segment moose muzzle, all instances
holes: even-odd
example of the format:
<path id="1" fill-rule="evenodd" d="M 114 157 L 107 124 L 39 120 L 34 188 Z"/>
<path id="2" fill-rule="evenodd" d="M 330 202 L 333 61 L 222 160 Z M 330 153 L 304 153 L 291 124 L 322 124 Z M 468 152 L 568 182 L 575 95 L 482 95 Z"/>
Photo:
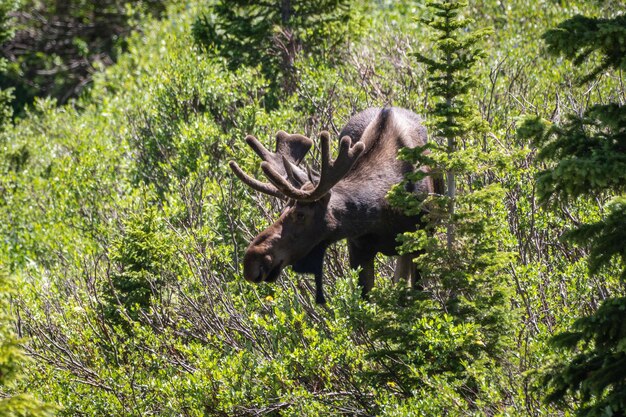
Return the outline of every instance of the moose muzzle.
<path id="1" fill-rule="evenodd" d="M 247 250 L 243 260 L 244 272 L 244 277 L 247 281 L 256 283 L 265 282 L 274 282 L 280 274 L 284 265 L 282 261 L 276 259 L 271 254 L 259 252 L 259 248 L 250 246 Z"/>

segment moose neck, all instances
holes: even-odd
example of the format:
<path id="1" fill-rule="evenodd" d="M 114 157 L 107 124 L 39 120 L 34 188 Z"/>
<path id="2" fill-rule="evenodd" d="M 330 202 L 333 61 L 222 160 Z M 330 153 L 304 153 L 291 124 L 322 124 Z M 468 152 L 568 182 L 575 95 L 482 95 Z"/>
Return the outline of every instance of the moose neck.
<path id="1" fill-rule="evenodd" d="M 365 234 L 370 232 L 370 228 L 389 210 L 389 205 L 385 199 L 386 190 L 377 190 L 376 188 L 359 185 L 347 181 L 343 181 L 334 186 L 328 205 L 328 214 L 331 216 L 334 227 L 332 228 L 333 240 L 337 240 L 361 234 Z"/>

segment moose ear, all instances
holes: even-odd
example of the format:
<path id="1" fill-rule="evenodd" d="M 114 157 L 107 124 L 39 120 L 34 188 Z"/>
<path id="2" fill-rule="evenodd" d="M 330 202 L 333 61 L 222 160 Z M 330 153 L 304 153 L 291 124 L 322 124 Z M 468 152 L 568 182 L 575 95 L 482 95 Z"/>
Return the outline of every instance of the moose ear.
<path id="1" fill-rule="evenodd" d="M 283 131 L 279 131 L 276 136 L 276 154 L 285 156 L 289 161 L 296 165 L 298 165 L 313 145 L 313 141 L 305 136 L 297 134 L 289 134 Z"/>

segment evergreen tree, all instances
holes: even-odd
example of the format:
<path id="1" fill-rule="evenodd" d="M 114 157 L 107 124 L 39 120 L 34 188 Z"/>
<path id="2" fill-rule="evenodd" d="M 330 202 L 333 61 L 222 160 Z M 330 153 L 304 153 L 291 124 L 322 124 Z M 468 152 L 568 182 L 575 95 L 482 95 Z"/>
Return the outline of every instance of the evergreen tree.
<path id="1" fill-rule="evenodd" d="M 498 158 L 485 139 L 486 125 L 467 97 L 477 82 L 475 65 L 483 55 L 477 43 L 486 36 L 488 30 L 468 31 L 472 21 L 462 16 L 467 2 L 441 0 L 428 3 L 433 17 L 423 20 L 431 30 L 433 44 L 430 57 L 418 53 L 416 58 L 427 66 L 430 95 L 435 101 L 427 117 L 432 139 L 426 149 L 404 149 L 400 157 L 419 166 L 427 165 L 432 169 L 427 174 L 419 169 L 407 176 L 407 181 L 419 181 L 430 174 L 437 185 L 445 174 L 446 192 L 424 198 L 404 191 L 411 188 L 402 183 L 391 191 L 389 199 L 410 214 L 427 211 L 428 228 L 400 236 L 401 250 L 406 253 L 421 253 L 416 260 L 422 279 L 420 292 L 399 308 L 407 311 L 393 313 L 394 319 L 411 318 L 405 326 L 384 326 L 380 321 L 373 337 L 387 347 L 371 354 L 383 361 L 385 370 L 406 375 L 395 382 L 412 389 L 424 383 L 424 378 L 444 377 L 464 401 L 466 409 L 471 409 L 483 400 L 497 409 L 503 400 L 504 384 L 495 375 L 507 349 L 512 319 L 505 267 L 512 258 L 506 250 L 508 231 L 501 187 L 488 182 L 489 172 Z M 409 362 L 409 370 L 401 370 Z M 438 329 L 435 335 L 430 328 Z"/>
<path id="2" fill-rule="evenodd" d="M 553 163 L 549 168 L 539 173 L 537 180 L 539 193 L 544 202 L 568 203 L 578 198 L 613 195 L 612 201 L 607 205 L 604 218 L 594 223 L 579 225 L 564 237 L 589 247 L 589 273 L 593 274 L 608 267 L 607 271 L 617 271 L 624 285 L 626 278 L 626 107 L 621 103 L 594 104 L 581 115 L 570 114 L 562 124 L 551 126 L 535 118 L 527 120 L 520 130 L 521 136 L 534 137 L 541 149 L 538 160 Z M 626 296 L 606 299 L 594 314 L 576 320 L 571 330 L 555 336 L 552 341 L 558 346 L 575 353 L 572 359 L 558 358 L 547 371 L 544 380 L 549 388 L 547 401 L 563 404 L 570 398 L 575 399 L 578 416 L 626 416 L 626 304 Z M 564 56 L 578 65 L 597 56 L 599 63 L 580 82 L 585 83 L 596 79 L 607 70 L 626 71 L 626 14 L 610 18 L 593 18 L 577 16 L 567 20 L 543 35 L 551 53 Z"/>
<path id="3" fill-rule="evenodd" d="M 427 115 L 427 121 L 433 140 L 423 149 L 404 149 L 400 157 L 419 166 L 428 165 L 431 169 L 427 174 L 418 169 L 407 177 L 407 181 L 416 181 L 430 175 L 436 184 L 442 182 L 438 179 L 444 174 L 446 179 L 445 195 L 435 194 L 421 201 L 412 194 L 401 191 L 408 188 L 400 184 L 391 194 L 392 201 L 411 213 L 427 211 L 428 229 L 406 234 L 400 238 L 404 252 L 426 251 L 417 261 L 422 273 L 440 283 L 446 310 L 462 317 L 472 317 L 479 321 L 490 315 L 489 311 L 504 308 L 503 267 L 510 261 L 510 254 L 502 249 L 508 235 L 503 204 L 503 191 L 499 185 L 488 183 L 489 172 L 500 158 L 497 151 L 491 149 L 485 136 L 488 127 L 468 98 L 471 89 L 477 85 L 475 65 L 484 54 L 477 43 L 488 35 L 489 30 L 468 31 L 473 20 L 461 16 L 467 3 L 463 1 L 442 0 L 428 3 L 434 17 L 422 20 L 433 30 L 432 58 L 416 53 L 418 61 L 425 63 L 429 74 L 428 86 L 435 103 Z M 487 294 L 494 298 L 495 304 L 491 304 L 485 299 L 480 299 Z M 499 322 L 495 316 L 488 321 Z M 500 338 L 495 331 L 494 340 Z"/>
<path id="4" fill-rule="evenodd" d="M 288 95 L 294 92 L 297 85 L 295 61 L 302 52 L 318 55 L 334 54 L 346 34 L 351 0 L 277 0 L 261 3 L 251 0 L 229 0 L 218 2 L 212 9 L 211 13 L 198 18 L 194 24 L 193 31 L 194 38 L 199 45 L 208 50 L 213 50 L 228 60 L 229 69 L 235 69 L 242 65 L 253 66 L 260 66 L 263 73 L 270 82 L 270 87 L 277 97 L 285 96 L 276 90 L 281 89 Z"/>
<path id="5" fill-rule="evenodd" d="M 440 1 L 427 3 L 434 10 L 433 17 L 421 21 L 436 31 L 433 37 L 435 44 L 435 56 L 431 57 L 416 53 L 417 61 L 425 64 L 427 68 L 429 87 L 431 94 L 438 99 L 429 113 L 429 125 L 435 130 L 430 134 L 439 141 L 445 141 L 445 152 L 448 158 L 455 159 L 459 141 L 463 139 L 483 123 L 477 114 L 475 108 L 467 99 L 467 95 L 477 83 L 476 75 L 472 70 L 477 61 L 483 57 L 482 51 L 477 47 L 477 43 L 487 35 L 487 30 L 474 31 L 461 36 L 460 30 L 467 27 L 472 21 L 459 15 L 468 3 L 461 1 Z M 445 173 L 448 216 L 451 220 L 455 213 L 455 201 L 457 194 L 456 176 L 459 169 L 463 170 L 464 160 L 458 159 L 459 165 L 450 163 L 442 167 Z M 454 236 L 454 223 L 447 222 L 447 242 L 449 250 L 453 250 Z M 420 157 L 416 154 L 415 159 Z"/>
<path id="6" fill-rule="evenodd" d="M 163 229 L 163 226 L 155 210 L 150 209 L 145 212 L 132 217 L 125 222 L 125 232 L 118 240 L 114 242 L 110 256 L 114 266 L 104 290 L 105 310 L 105 319 L 114 324 L 122 323 L 126 325 L 128 320 L 139 320 L 142 314 L 149 314 L 155 300 L 159 300 L 162 292 L 167 284 L 175 281 L 176 275 L 172 262 L 174 249 Z"/>

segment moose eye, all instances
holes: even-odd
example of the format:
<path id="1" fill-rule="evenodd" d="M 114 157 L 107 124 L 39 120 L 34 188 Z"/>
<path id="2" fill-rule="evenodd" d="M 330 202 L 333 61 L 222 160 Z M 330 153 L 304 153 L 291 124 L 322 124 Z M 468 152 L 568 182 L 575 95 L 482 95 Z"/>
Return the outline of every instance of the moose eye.
<path id="1" fill-rule="evenodd" d="M 299 222 L 304 221 L 305 217 L 305 213 L 301 212 L 295 212 L 295 220 Z"/>

